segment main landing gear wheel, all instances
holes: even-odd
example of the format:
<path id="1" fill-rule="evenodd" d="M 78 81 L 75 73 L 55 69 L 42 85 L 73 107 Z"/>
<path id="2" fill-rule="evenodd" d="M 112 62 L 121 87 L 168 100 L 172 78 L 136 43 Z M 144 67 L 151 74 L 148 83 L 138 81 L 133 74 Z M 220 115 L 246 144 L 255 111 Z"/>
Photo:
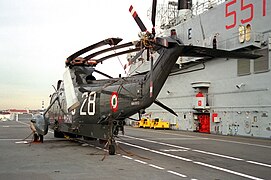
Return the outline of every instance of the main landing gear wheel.
<path id="1" fill-rule="evenodd" d="M 115 155 L 116 149 L 116 148 L 114 144 L 110 144 L 109 147 L 109 155 Z"/>
<path id="2" fill-rule="evenodd" d="M 96 138 L 89 137 L 85 136 L 82 136 L 84 140 L 89 140 L 94 141 L 98 139 Z"/>
<path id="3" fill-rule="evenodd" d="M 64 134 L 62 132 L 54 130 L 54 137 L 57 138 L 64 138 Z"/>

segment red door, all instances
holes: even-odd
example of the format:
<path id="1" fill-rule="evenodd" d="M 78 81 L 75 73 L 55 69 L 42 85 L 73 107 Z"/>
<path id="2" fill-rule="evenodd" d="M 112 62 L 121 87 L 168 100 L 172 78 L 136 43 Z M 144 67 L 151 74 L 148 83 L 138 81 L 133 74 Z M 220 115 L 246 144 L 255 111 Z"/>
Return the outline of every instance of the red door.
<path id="1" fill-rule="evenodd" d="M 199 132 L 206 133 L 210 133 L 210 115 L 208 114 L 200 114 L 202 115 L 198 115 L 199 123 Z"/>

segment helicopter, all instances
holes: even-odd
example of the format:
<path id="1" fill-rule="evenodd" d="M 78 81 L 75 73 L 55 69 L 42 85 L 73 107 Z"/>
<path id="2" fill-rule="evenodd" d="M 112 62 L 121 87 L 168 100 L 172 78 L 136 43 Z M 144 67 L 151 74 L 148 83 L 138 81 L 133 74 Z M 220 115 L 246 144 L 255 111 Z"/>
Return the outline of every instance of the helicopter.
<path id="1" fill-rule="evenodd" d="M 124 133 L 125 119 L 130 117 L 135 114 L 143 114 L 145 109 L 154 103 L 164 109 L 176 116 L 178 116 L 173 110 L 156 99 L 166 80 L 179 57 L 185 56 L 211 58 L 236 58 L 257 59 L 260 55 L 245 53 L 228 51 L 184 44 L 176 35 L 176 31 L 172 30 L 171 36 L 163 37 L 156 36 L 155 29 L 155 19 L 157 0 L 153 0 L 151 21 L 153 27 L 151 32 L 149 32 L 132 6 L 130 6 L 129 10 L 141 31 L 139 40 L 121 44 L 122 38 L 108 38 L 87 47 L 76 52 L 68 57 L 65 62 L 66 69 L 63 76 L 63 80 L 58 81 L 54 92 L 51 96 L 50 104 L 42 115 L 34 116 L 36 121 L 35 126 L 39 135 L 42 136 L 48 134 L 48 128 L 54 129 L 54 137 L 61 138 L 65 135 L 72 137 L 77 137 L 81 136 L 86 139 L 98 139 L 106 144 L 110 155 L 116 154 L 116 144 L 115 139 L 120 132 Z M 128 77 L 124 77 L 114 78 L 102 72 L 95 69 L 96 65 L 114 57 L 129 53 L 138 52 L 128 62 L 133 63 L 146 52 L 146 59 L 151 62 L 150 69 L 148 72 L 132 75 Z M 93 75 L 94 71 L 106 77 L 106 79 L 97 80 Z M 102 49 L 91 53 L 84 57 L 80 57 L 84 54 L 101 48 Z M 159 55 L 154 63 L 154 53 Z M 94 58 L 100 55 L 105 55 L 97 59 Z M 114 53 L 108 55 L 112 50 Z M 119 49 L 121 52 L 114 52 Z M 103 48 L 108 45 L 111 47 Z M 129 49 L 124 49 L 130 47 Z"/>

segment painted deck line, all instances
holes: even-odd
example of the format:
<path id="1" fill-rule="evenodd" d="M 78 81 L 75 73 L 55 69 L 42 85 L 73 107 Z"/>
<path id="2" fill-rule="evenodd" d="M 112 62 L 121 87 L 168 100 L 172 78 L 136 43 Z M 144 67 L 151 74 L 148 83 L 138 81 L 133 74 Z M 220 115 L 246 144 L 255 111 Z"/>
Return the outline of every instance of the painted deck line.
<path id="1" fill-rule="evenodd" d="M 258 144 L 248 143 L 241 142 L 228 140 L 217 139 L 211 138 L 200 138 L 204 140 L 209 140 L 218 141 L 231 143 L 240 144 L 259 147 L 266 148 L 267 148 L 271 149 L 271 146 L 262 145 Z M 158 131 L 152 131 L 149 133 L 153 133 L 164 134 L 177 136 L 184 137 L 199 138 L 198 136 L 186 135 L 178 134 L 174 133 L 170 133 Z M 143 130 L 142 130 L 133 128 L 128 129 L 130 130 L 141 131 L 148 132 Z"/>
<path id="2" fill-rule="evenodd" d="M 148 142 L 149 142 L 153 143 L 167 146 L 181 149 L 190 150 L 190 148 L 179 146 L 166 143 L 154 141 L 152 140 L 144 139 L 131 136 L 123 135 L 124 137 L 128 137 L 129 138 L 143 141 Z"/>
<path id="3" fill-rule="evenodd" d="M 164 170 L 165 168 L 155 165 L 151 164 L 149 164 L 149 166 L 160 170 Z"/>
<path id="4" fill-rule="evenodd" d="M 190 150 L 194 152 L 205 154 L 213 156 L 215 156 L 228 159 L 239 161 L 243 161 L 249 163 L 261 166 L 270 167 L 271 167 L 271 165 L 259 162 L 249 161 L 246 160 L 241 158 L 225 155 L 211 152 L 199 150 L 187 148 L 185 147 L 174 145 L 166 143 L 162 143 L 155 141 L 148 140 L 140 138 L 138 138 L 130 136 L 124 136 L 132 139 L 135 139 L 148 142 L 154 143 L 167 146 L 172 147 L 183 149 Z M 162 153 L 163 152 L 158 151 L 161 155 Z"/>
<path id="5" fill-rule="evenodd" d="M 224 168 L 223 168 L 216 166 L 205 163 L 194 161 L 189 159 L 174 155 L 165 153 L 163 152 L 158 151 L 149 149 L 150 150 L 146 150 L 147 148 L 132 144 L 124 142 L 118 141 L 118 143 L 124 144 L 130 146 L 135 147 L 158 154 L 159 154 L 173 158 L 184 161 L 191 162 L 198 165 L 208 167 L 212 169 L 213 169 L 225 172 L 239 176 L 244 177 L 249 179 L 258 180 L 263 180 L 263 179 L 249 175 L 235 171 Z"/>
<path id="6" fill-rule="evenodd" d="M 174 171 L 172 171 L 170 170 L 166 172 L 179 176 L 183 178 L 186 178 L 187 176 L 176 172 Z"/>
<path id="7" fill-rule="evenodd" d="M 218 170 L 226 172 L 232 174 L 236 175 L 250 179 L 257 180 L 263 180 L 263 179 L 256 177 L 241 173 L 227 169 L 212 165 L 200 162 L 194 162 L 192 163 L 207 167 Z"/>
<path id="8" fill-rule="evenodd" d="M 271 168 L 271 165 L 269 164 L 262 163 L 253 161 L 245 161 L 248 163 L 254 164 L 267 167 Z"/>
<path id="9" fill-rule="evenodd" d="M 145 164 L 145 165 L 149 163 L 136 159 L 133 161 L 139 162 L 137 163 Z"/>
<path id="10" fill-rule="evenodd" d="M 240 161 L 244 161 L 244 159 L 234 157 L 225 155 L 218 154 L 216 153 L 208 152 L 200 150 L 193 150 L 191 151 L 196 152 L 210 155 L 224 158 L 235 160 Z"/>

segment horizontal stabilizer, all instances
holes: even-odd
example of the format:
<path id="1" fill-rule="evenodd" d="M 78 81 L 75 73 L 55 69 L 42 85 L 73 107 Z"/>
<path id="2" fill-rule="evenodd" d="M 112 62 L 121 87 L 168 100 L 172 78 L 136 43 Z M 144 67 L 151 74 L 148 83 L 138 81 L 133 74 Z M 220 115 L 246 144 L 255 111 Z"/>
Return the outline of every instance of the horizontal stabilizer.
<path id="1" fill-rule="evenodd" d="M 221 58 L 236 58 L 255 59 L 261 57 L 261 55 L 246 53 L 235 52 L 231 51 L 215 49 L 203 47 L 186 45 L 180 45 L 183 46 L 182 56 L 201 57 Z"/>

